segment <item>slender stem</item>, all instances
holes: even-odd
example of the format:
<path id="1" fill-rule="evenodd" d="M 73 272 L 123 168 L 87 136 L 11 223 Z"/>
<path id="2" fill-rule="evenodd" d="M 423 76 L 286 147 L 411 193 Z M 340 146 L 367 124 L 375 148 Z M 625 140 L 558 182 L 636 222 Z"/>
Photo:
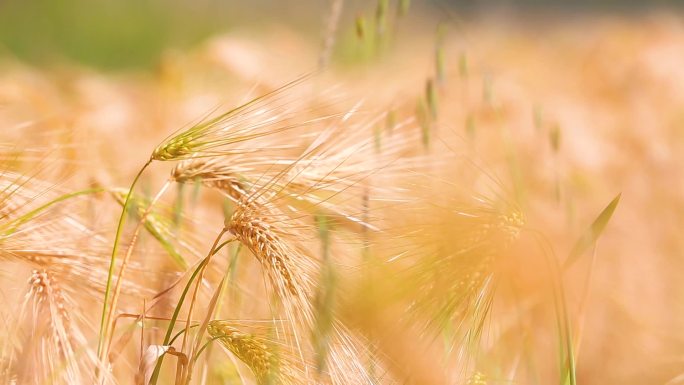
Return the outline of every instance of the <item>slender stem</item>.
<path id="1" fill-rule="evenodd" d="M 219 234 L 214 242 L 210 251 L 207 258 L 207 262 L 201 269 L 197 280 L 195 283 L 195 287 L 190 305 L 188 312 L 187 319 L 187 324 L 189 325 L 192 318 L 193 309 L 196 302 L 198 291 L 203 279 L 204 273 L 211 257 L 219 242 L 223 236 L 227 232 L 227 228 L 223 228 Z M 181 352 L 184 352 L 188 337 L 188 333 L 185 333 L 183 337 L 181 348 Z"/>
<path id="2" fill-rule="evenodd" d="M 192 376 L 195 360 L 193 358 L 195 353 L 200 347 L 203 335 L 206 330 L 216 308 L 217 303 L 222 294 L 226 279 L 228 276 L 228 272 L 226 272 L 219 285 L 216 289 L 209 304 L 204 318 L 195 337 L 195 342 L 194 347 L 190 345 L 190 350 L 188 355 L 189 359 L 189 363 L 187 367 L 188 372 L 187 377 L 188 383 Z"/>
<path id="3" fill-rule="evenodd" d="M 125 255 L 123 259 L 121 268 L 119 272 L 113 294 L 110 308 L 106 320 L 105 325 L 107 328 L 104 332 L 106 337 L 112 329 L 110 325 L 113 313 L 116 309 L 125 271 L 129 260 L 132 254 L 135 245 L 139 236 L 140 231 L 153 207 L 165 192 L 172 181 L 168 180 L 164 185 L 150 203 L 143 213 L 135 228 L 131 241 L 127 248 Z M 111 333 L 107 346 L 103 353 L 103 357 L 106 357 L 113 341 L 113 333 Z"/>
<path id="4" fill-rule="evenodd" d="M 213 342 L 222 337 L 211 337 L 197 352 L 193 357 L 192 359 L 193 361 L 197 361 L 204 350 L 211 346 L 211 345 Z"/>
<path id="5" fill-rule="evenodd" d="M 180 334 L 176 336 L 171 341 L 171 337 L 176 322 L 185 299 L 192 284 L 199 273 L 204 270 L 204 268 L 208 263 L 211 257 L 217 253 L 220 249 L 228 243 L 227 241 L 216 247 L 216 245 L 225 231 L 224 229 L 215 242 L 210 253 L 202 261 L 197 267 L 189 279 L 181 295 L 175 308 L 164 339 L 162 345 L 167 346 L 171 344 Z M 163 361 L 163 355 L 158 360 L 153 373 L 149 381 L 149 385 L 156 385 L 160 372 Z"/>
<path id="6" fill-rule="evenodd" d="M 201 326 L 199 324 L 195 324 L 193 325 L 189 325 L 182 329 L 173 336 L 174 337 L 170 339 L 169 344 L 170 345 L 172 345 L 180 336 L 189 331 L 189 329 L 190 329 Z M 182 322 L 186 322 L 183 320 L 179 321 Z"/>
<path id="7" fill-rule="evenodd" d="M 171 335 L 183 304 L 186 296 L 195 278 L 204 264 L 208 261 L 206 257 L 194 271 L 184 289 L 180 297 L 172 315 L 171 320 L 168 326 L 166 334 L 162 344 L 164 346 L 169 346 L 176 337 L 171 340 Z M 158 378 L 163 360 L 163 355 L 158 360 L 153 373 L 150 379 L 149 384 L 153 385 L 157 383 Z"/>
<path id="8" fill-rule="evenodd" d="M 233 256 L 227 266 L 227 267 L 221 287 L 221 291 L 213 313 L 220 316 L 223 303 L 224 303 L 223 299 L 226 297 L 227 289 L 232 283 L 235 267 L 235 263 L 241 249 L 242 244 L 238 243 L 233 253 Z M 208 347 L 206 357 L 203 365 L 201 369 L 201 376 L 200 384 L 205 385 L 207 381 L 208 369 L 208 364 L 212 354 L 212 346 L 214 345 L 205 344 L 199 351 L 191 361 L 194 363 L 196 361 L 203 350 Z M 224 242 L 222 245 L 235 240 L 235 237 L 234 239 Z M 227 277 L 228 282 L 225 282 Z M 213 341 L 215 337 L 210 340 Z"/>
<path id="9" fill-rule="evenodd" d="M 140 323 L 141 333 L 144 333 L 145 325 L 147 320 L 164 321 L 168 321 L 172 320 L 168 317 L 150 316 L 146 314 L 147 309 L 147 305 L 145 305 L 144 312 L 139 314 L 129 313 L 123 313 L 119 314 L 114 318 L 113 323 L 112 332 L 118 329 L 117 328 L 119 320 L 126 318 L 134 318 L 131 325 L 127 326 L 127 330 L 134 330 Z M 184 328 L 174 336 L 167 345 L 173 345 L 175 339 L 185 332 L 186 328 Z M 197 327 L 200 325 L 196 324 L 190 326 L 189 328 Z M 142 353 L 144 350 L 144 345 L 140 346 Z M 182 320 L 178 322 L 186 322 Z M 115 362 L 113 359 L 111 363 Z M 141 337 L 141 343 L 143 342 Z"/>
<path id="10" fill-rule="evenodd" d="M 129 201 L 134 188 L 144 171 L 151 164 L 152 160 L 151 158 L 139 171 L 135 177 L 130 187 L 125 199 L 119 220 L 114 241 L 105 290 L 101 319 L 100 324 L 100 329 L 98 341 L 98 358 L 102 359 L 102 351 L 104 346 L 105 336 L 105 324 L 107 312 L 107 307 L 112 280 L 120 238 L 124 226 L 126 213 Z"/>
<path id="11" fill-rule="evenodd" d="M 569 318 L 563 281 L 562 269 L 550 246 L 547 242 L 540 242 L 542 247 L 547 246 L 550 255 L 546 255 L 546 261 L 549 268 L 554 304 L 556 320 L 556 325 L 559 332 L 559 345 L 561 384 L 576 385 L 576 368 L 572 338 L 571 324 Z"/>

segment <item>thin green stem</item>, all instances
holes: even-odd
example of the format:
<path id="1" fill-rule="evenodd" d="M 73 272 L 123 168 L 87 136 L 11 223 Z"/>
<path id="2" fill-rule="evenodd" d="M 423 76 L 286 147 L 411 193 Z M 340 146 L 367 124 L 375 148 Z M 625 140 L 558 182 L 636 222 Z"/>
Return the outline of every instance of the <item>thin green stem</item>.
<path id="1" fill-rule="evenodd" d="M 556 324 L 559 334 L 559 368 L 561 377 L 560 380 L 561 385 L 576 385 L 576 367 L 572 337 L 571 325 L 567 308 L 563 279 L 562 268 L 554 254 L 552 248 L 543 237 L 537 237 L 543 250 L 548 251 L 545 255 L 550 274 L 556 320 Z"/>
<path id="2" fill-rule="evenodd" d="M 227 271 L 224 275 L 211 300 L 204 319 L 195 337 L 195 345 L 190 347 L 190 352 L 188 356 L 191 357 L 189 361 L 187 378 L 189 383 L 190 378 L 191 379 L 195 361 L 192 357 L 194 356 L 194 352 L 198 350 L 200 347 L 203 335 L 206 330 L 216 308 L 216 304 L 221 296 L 229 272 Z"/>
<path id="3" fill-rule="evenodd" d="M 168 344 L 171 345 L 182 335 L 190 329 L 201 326 L 199 324 L 195 324 L 188 327 L 186 327 L 182 329 L 173 336 L 170 340 Z"/>
<path id="4" fill-rule="evenodd" d="M 208 262 L 208 258 L 205 258 L 196 268 L 186 284 L 175 308 L 168 326 L 162 345 L 167 347 L 171 342 L 171 335 L 183 304 L 189 290 L 197 275 L 204 265 Z M 158 360 L 149 382 L 150 385 L 156 385 L 160 372 L 161 366 L 163 362 L 163 355 Z M 175 340 L 181 333 L 180 333 L 172 339 Z"/>
<path id="5" fill-rule="evenodd" d="M 105 350 L 104 351 L 103 356 L 107 356 L 113 339 L 113 330 L 110 326 L 111 319 L 116 309 L 119 296 L 124 277 L 124 274 L 129 260 L 131 256 L 139 235 L 140 231 L 152 209 L 156 203 L 166 191 L 171 182 L 169 179 L 164 185 L 150 203 L 143 213 L 136 226 L 130 243 L 127 248 L 115 285 L 110 307 L 105 322 L 106 329 L 105 332 L 105 337 L 112 331 L 109 341 Z"/>
<path id="6" fill-rule="evenodd" d="M 138 172 L 133 181 L 126 196 L 118 223 L 117 229 L 114 241 L 105 289 L 101 319 L 100 324 L 100 330 L 98 340 L 98 357 L 102 359 L 101 355 L 103 350 L 105 339 L 105 323 L 107 315 L 108 303 L 117 254 L 121 235 L 125 222 L 125 218 L 128 204 L 134 188 L 145 170 L 151 164 L 152 160 L 151 158 Z"/>
<path id="7" fill-rule="evenodd" d="M 197 276 L 208 263 L 211 257 L 220 251 L 221 248 L 231 242 L 225 242 L 216 247 L 215 244 L 211 251 L 209 254 L 196 268 L 185 286 L 172 315 L 171 320 L 168 326 L 162 346 L 166 346 L 172 343 L 176 338 L 182 334 L 182 332 L 173 337 L 173 341 L 171 338 L 172 333 L 183 304 L 192 284 Z M 163 355 L 158 360 L 153 373 L 149 381 L 149 385 L 156 385 L 160 372 L 163 361 Z M 216 243 L 221 239 L 218 236 Z M 222 236 L 225 232 L 224 230 L 220 236 Z"/>
<path id="8" fill-rule="evenodd" d="M 186 324 L 190 324 L 192 317 L 194 306 L 195 305 L 200 286 L 203 279 L 206 268 L 209 263 L 210 259 L 215 253 L 214 251 L 216 250 L 223 235 L 227 232 L 227 228 L 223 228 L 219 234 L 214 242 L 210 251 L 207 257 L 207 263 L 200 269 L 200 273 L 198 278 L 195 283 L 195 287 L 189 309 L 188 311 L 187 322 Z M 184 333 L 183 339 L 181 347 L 181 351 L 184 351 L 186 345 L 188 341 L 188 333 Z M 190 352 L 189 356 L 192 357 L 192 347 L 190 347 Z M 188 373 L 182 377 L 186 378 L 190 374 Z M 220 282 L 223 283 L 223 280 Z M 200 332 L 202 328 L 201 326 Z"/>
<path id="9" fill-rule="evenodd" d="M 197 361 L 204 350 L 208 348 L 213 342 L 222 337 L 211 337 L 197 352 L 194 356 L 193 359 L 193 361 Z"/>

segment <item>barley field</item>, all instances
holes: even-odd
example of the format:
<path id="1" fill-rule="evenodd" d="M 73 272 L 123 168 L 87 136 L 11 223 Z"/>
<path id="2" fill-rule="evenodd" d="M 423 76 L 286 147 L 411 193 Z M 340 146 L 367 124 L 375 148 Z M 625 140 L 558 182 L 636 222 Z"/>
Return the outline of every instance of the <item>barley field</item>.
<path id="1" fill-rule="evenodd" d="M 684 14 L 672 3 L 567 6 L 530 2 L 500 4 L 413 0 L 244 2 L 27 1 L 0 2 L 0 379 L 3 384 L 257 384 L 442 384 L 483 385 L 506 384 L 684 384 L 684 171 Z"/>

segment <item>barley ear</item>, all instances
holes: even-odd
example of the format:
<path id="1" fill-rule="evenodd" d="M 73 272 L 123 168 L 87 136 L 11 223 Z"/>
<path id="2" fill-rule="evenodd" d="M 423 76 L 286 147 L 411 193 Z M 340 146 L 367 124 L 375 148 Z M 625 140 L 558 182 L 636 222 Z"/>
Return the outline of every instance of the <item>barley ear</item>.
<path id="1" fill-rule="evenodd" d="M 259 385 L 275 383 L 279 383 L 280 375 L 278 358 L 272 346 L 269 346 L 264 339 L 252 334 L 243 332 L 233 326 L 228 322 L 219 320 L 209 321 L 207 329 L 212 338 L 218 339 L 222 345 L 237 357 L 241 361 L 247 365 L 253 373 Z"/>

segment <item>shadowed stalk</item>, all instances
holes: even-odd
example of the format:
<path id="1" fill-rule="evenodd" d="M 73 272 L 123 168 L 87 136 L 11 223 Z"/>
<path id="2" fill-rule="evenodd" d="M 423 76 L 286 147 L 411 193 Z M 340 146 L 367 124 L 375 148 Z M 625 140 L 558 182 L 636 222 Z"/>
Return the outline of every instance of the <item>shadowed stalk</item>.
<path id="1" fill-rule="evenodd" d="M 152 162 L 152 158 L 150 158 L 138 172 L 133 181 L 125 198 L 121 214 L 118 223 L 115 238 L 113 244 L 112 253 L 105 288 L 105 292 L 103 302 L 103 306 L 100 324 L 100 330 L 98 340 L 98 347 L 97 354 L 99 359 L 102 360 L 102 354 L 104 345 L 106 329 L 105 325 L 108 307 L 107 307 L 112 280 L 121 233 L 123 229 L 125 221 L 125 217 L 128 206 L 133 190 L 143 173 Z"/>

